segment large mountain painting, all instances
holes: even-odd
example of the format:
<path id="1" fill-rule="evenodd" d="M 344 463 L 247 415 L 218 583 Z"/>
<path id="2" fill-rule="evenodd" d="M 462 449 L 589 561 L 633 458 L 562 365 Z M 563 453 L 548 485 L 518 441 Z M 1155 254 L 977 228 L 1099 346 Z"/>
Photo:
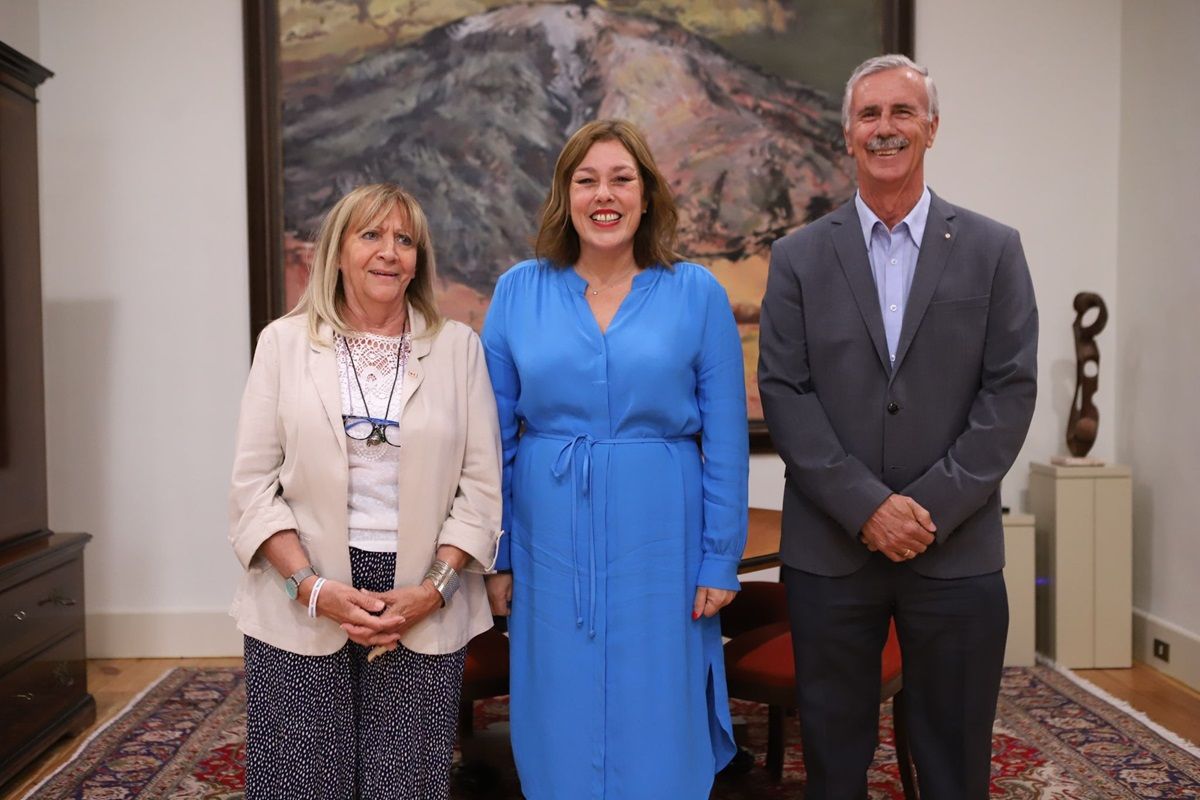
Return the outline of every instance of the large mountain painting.
<path id="1" fill-rule="evenodd" d="M 747 37 L 762 36 L 778 52 L 799 20 L 788 2 L 633 2 L 583 3 L 419 2 L 380 3 L 367 0 L 281 0 L 285 264 L 289 308 L 304 286 L 312 236 L 324 211 L 345 191 L 360 183 L 392 179 L 416 194 L 430 216 L 441 276 L 440 301 L 444 312 L 479 329 L 496 279 L 509 265 L 531 255 L 530 241 L 558 152 L 569 134 L 589 119 L 625 117 L 642 128 L 681 208 L 680 250 L 716 273 L 728 291 L 743 336 L 751 419 L 762 418 L 755 381 L 758 315 L 771 241 L 846 201 L 853 193 L 852 166 L 841 144 L 838 96 L 766 69 L 745 56 Z"/>

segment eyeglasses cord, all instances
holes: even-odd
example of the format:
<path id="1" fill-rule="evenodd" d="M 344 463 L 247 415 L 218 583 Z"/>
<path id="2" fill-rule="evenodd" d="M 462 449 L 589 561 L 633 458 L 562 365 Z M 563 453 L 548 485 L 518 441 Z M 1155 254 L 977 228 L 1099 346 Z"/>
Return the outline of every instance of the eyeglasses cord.
<path id="1" fill-rule="evenodd" d="M 365 416 L 370 418 L 371 416 L 350 347 L 346 337 L 340 337 L 346 351 L 352 370 L 353 375 L 363 403 Z M 404 344 L 402 336 L 397 346 L 396 363 L 393 379 L 393 383 L 389 392 L 388 402 L 382 419 L 389 419 L 390 407 L 399 375 L 401 371 L 401 356 Z"/>

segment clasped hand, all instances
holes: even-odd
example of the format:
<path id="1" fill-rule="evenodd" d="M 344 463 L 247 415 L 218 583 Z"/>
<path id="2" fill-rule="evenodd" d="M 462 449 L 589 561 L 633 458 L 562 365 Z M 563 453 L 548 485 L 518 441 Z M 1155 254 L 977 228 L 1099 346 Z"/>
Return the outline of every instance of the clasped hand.
<path id="1" fill-rule="evenodd" d="M 878 507 L 863 526 L 860 538 L 869 550 L 881 552 L 895 563 L 908 560 L 924 552 L 934 541 L 937 528 L 927 510 L 910 497 L 893 493 Z"/>
<path id="2" fill-rule="evenodd" d="M 431 585 L 426 583 L 379 592 L 360 590 L 336 581 L 327 581 L 318 598 L 318 615 L 332 619 L 346 631 L 352 641 L 365 646 L 382 646 L 393 650 L 402 634 L 441 605 L 441 597 Z"/>

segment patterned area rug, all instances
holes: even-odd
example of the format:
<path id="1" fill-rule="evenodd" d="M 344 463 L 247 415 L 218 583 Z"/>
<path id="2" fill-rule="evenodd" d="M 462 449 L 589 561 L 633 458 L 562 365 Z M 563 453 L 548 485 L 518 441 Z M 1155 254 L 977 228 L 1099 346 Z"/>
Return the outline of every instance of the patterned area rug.
<path id="1" fill-rule="evenodd" d="M 1086 685 L 1049 667 L 1006 669 L 993 744 L 992 798 L 1078 800 L 1105 798 L 1200 799 L 1200 751 L 1166 732 L 1157 731 L 1088 690 Z M 175 669 L 85 743 L 70 762 L 26 796 L 27 800 L 147 800 L 151 798 L 219 800 L 242 797 L 245 682 L 239 669 Z M 454 797 L 496 800 L 520 797 L 507 745 L 507 701 L 501 697 L 476 704 L 475 734 L 467 743 L 467 765 L 457 756 Z M 733 711 L 742 745 L 756 757 L 756 765 L 745 773 L 720 775 L 712 797 L 718 800 L 770 800 L 802 797 L 804 774 L 795 720 L 790 720 L 784 780 L 773 784 L 761 766 L 765 751 L 765 707 L 736 701 Z M 894 759 L 890 703 L 883 708 L 880 747 L 869 778 L 871 800 L 902 797 Z"/>

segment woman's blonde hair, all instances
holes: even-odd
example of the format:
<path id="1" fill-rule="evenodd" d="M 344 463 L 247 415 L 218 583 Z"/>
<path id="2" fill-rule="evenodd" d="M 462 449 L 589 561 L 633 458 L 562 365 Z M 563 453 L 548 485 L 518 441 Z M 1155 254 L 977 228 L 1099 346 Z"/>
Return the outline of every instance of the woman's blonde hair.
<path id="1" fill-rule="evenodd" d="M 558 156 L 549 193 L 542 207 L 540 225 L 535 241 L 535 255 L 556 266 L 563 267 L 575 264 L 580 255 L 580 239 L 571 220 L 570 185 L 573 174 L 592 146 L 600 141 L 618 141 L 636 160 L 643 187 L 643 200 L 648 206 L 634 236 L 634 260 L 641 269 L 658 263 L 668 268 L 681 259 L 674 249 L 678 214 L 667 181 L 658 168 L 642 133 L 626 120 L 611 119 L 594 121 L 584 125 L 571 136 Z"/>
<path id="2" fill-rule="evenodd" d="M 310 339 L 319 344 L 329 344 L 320 337 L 320 325 L 326 322 L 337 334 L 349 335 L 351 331 L 344 318 L 345 295 L 339 263 L 342 245 L 346 235 L 363 229 L 378 221 L 395 207 L 406 217 L 417 251 L 416 272 L 405 293 L 405 299 L 426 319 L 428 333 L 436 332 L 441 323 L 441 316 L 436 307 L 434 292 L 436 273 L 435 257 L 427 218 L 416 198 L 392 182 L 358 186 L 341 198 L 326 215 L 317 234 L 307 287 L 297 305 L 287 316 L 306 315 Z"/>

